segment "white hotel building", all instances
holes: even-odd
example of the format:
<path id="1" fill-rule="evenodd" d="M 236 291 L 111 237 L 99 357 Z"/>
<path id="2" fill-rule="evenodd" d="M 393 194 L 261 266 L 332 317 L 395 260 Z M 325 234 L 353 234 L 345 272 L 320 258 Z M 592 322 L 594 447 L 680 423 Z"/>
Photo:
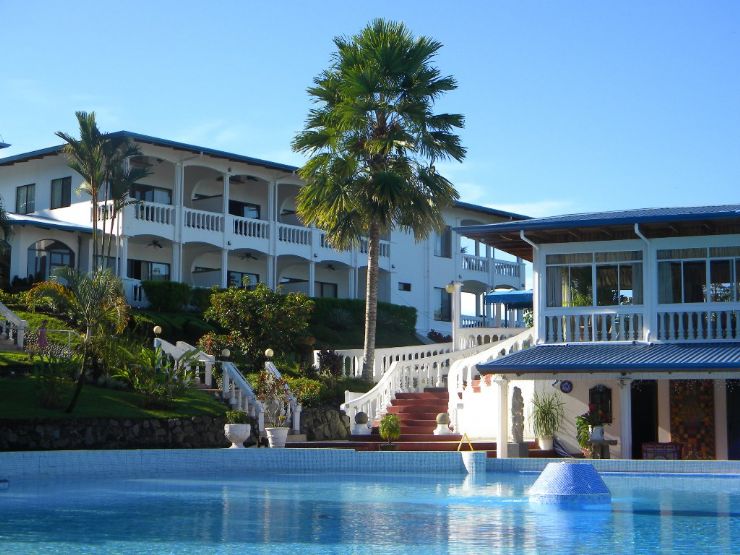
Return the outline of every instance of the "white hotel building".
<path id="1" fill-rule="evenodd" d="M 302 185 L 295 167 L 173 141 L 121 131 L 141 148 L 142 156 L 131 159 L 132 164 L 149 164 L 152 173 L 135 188 L 136 203 L 126 207 L 118 220 L 113 258 L 131 305 L 146 306 L 141 280 L 152 279 L 180 281 L 196 287 L 225 286 L 242 283 L 244 278 L 318 297 L 364 298 L 367 260 L 365 245 L 350 251 L 338 251 L 327 245 L 323 231 L 303 225 L 296 215 L 295 198 Z M 417 329 L 450 332 L 451 299 L 445 288 L 450 281 L 461 281 L 463 292 L 477 295 L 476 314 L 464 319 L 463 325 L 483 325 L 486 314 L 481 294 L 494 289 L 523 289 L 525 276 L 522 259 L 496 259 L 492 247 L 460 237 L 452 228 L 523 219 L 520 215 L 460 202 L 443 212 L 448 229 L 417 244 L 408 233 L 394 231 L 381 242 L 379 300 L 418 308 Z M 13 226 L 8 250 L 0 264 L 3 286 L 17 277 L 47 278 L 59 265 L 89 270 L 92 258 L 90 197 L 76 193 L 83 179 L 68 167 L 60 145 L 0 159 L 0 191 Z M 491 314 L 491 318 L 503 319 L 501 314 Z"/>

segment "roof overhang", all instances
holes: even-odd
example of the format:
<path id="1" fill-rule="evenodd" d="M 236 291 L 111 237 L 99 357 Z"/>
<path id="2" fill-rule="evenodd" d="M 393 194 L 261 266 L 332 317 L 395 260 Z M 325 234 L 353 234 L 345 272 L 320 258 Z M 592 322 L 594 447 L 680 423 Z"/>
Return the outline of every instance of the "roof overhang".
<path id="1" fill-rule="evenodd" d="M 479 373 L 515 377 L 521 379 L 620 378 L 707 379 L 740 378 L 740 342 L 716 343 L 662 343 L 627 342 L 623 343 L 578 343 L 551 345 L 538 345 L 477 366 Z"/>
<path id="2" fill-rule="evenodd" d="M 65 231 L 85 233 L 92 233 L 92 226 L 88 226 L 38 216 L 24 215 L 12 213 L 7 214 L 9 222 L 12 226 L 30 226 L 45 229 L 55 229 Z"/>
<path id="3" fill-rule="evenodd" d="M 456 231 L 468 237 L 529 261 L 533 259 L 531 242 L 535 244 L 605 241 L 629 239 L 636 239 L 635 224 L 639 226 L 640 233 L 649 238 L 716 235 L 725 234 L 740 234 L 740 204 L 726 206 L 665 209 L 648 209 L 613 212 L 569 215 L 474 226 L 457 227 Z"/>
<path id="4" fill-rule="evenodd" d="M 484 298 L 486 304 L 503 304 L 512 308 L 532 308 L 533 304 L 533 293 L 532 289 L 527 291 L 495 291 L 486 293 Z"/>

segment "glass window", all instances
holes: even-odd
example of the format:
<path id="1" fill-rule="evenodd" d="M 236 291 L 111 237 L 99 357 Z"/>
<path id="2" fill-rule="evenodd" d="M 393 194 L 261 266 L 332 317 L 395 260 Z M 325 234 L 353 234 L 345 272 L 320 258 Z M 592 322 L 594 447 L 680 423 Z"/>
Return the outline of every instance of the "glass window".
<path id="1" fill-rule="evenodd" d="M 170 281 L 170 263 L 163 263 L 137 260 L 133 259 L 128 259 L 128 276 L 135 279 L 145 280 Z"/>
<path id="2" fill-rule="evenodd" d="M 20 186 L 16 188 L 16 213 L 21 214 L 28 214 L 35 211 L 35 184 L 30 184 L 26 185 Z"/>
<path id="3" fill-rule="evenodd" d="M 597 306 L 610 306 L 619 304 L 619 268 L 617 265 L 609 266 L 598 266 L 596 269 L 596 300 Z"/>
<path id="4" fill-rule="evenodd" d="M 683 261 L 683 302 L 687 303 L 706 302 L 706 261 Z"/>
<path id="5" fill-rule="evenodd" d="M 435 232 L 435 238 L 434 255 L 440 257 L 451 258 L 452 254 L 452 232 L 450 226 L 446 226 L 442 232 Z"/>
<path id="6" fill-rule="evenodd" d="M 612 394 L 611 389 L 603 385 L 598 385 L 589 389 L 589 405 L 592 405 L 595 412 L 600 413 L 603 417 L 603 423 L 611 423 L 613 418 L 612 413 Z"/>
<path id="7" fill-rule="evenodd" d="M 230 200 L 229 203 L 229 213 L 235 216 L 254 219 L 260 219 L 261 215 L 261 207 L 256 204 Z"/>
<path id="8" fill-rule="evenodd" d="M 603 265 L 596 266 L 596 296 L 597 306 L 606 306 L 623 305 L 642 304 L 642 263 L 633 264 Z"/>
<path id="9" fill-rule="evenodd" d="M 317 297 L 323 298 L 327 297 L 334 298 L 338 298 L 338 288 L 336 283 L 332 283 L 316 281 L 315 284 L 315 292 Z"/>
<path id="10" fill-rule="evenodd" d="M 615 252 L 599 252 L 595 253 L 595 260 L 597 263 L 602 262 L 618 262 L 641 261 L 643 257 L 642 251 L 619 251 Z"/>
<path id="11" fill-rule="evenodd" d="M 227 278 L 228 276 L 228 287 L 244 287 L 248 289 L 253 289 L 260 281 L 259 274 L 246 272 L 228 271 Z"/>
<path id="12" fill-rule="evenodd" d="M 133 197 L 137 200 L 147 202 L 151 202 L 170 205 L 172 204 L 172 191 L 164 188 L 140 184 L 136 184 L 133 189 Z"/>
<path id="13" fill-rule="evenodd" d="M 411 283 L 403 282 L 398 282 L 398 287 L 399 291 L 411 291 Z"/>
<path id="14" fill-rule="evenodd" d="M 659 304 L 666 304 L 681 303 L 682 295 L 681 262 L 660 262 L 658 265 L 658 272 Z"/>
<path id="15" fill-rule="evenodd" d="M 546 260 L 546 264 L 580 264 L 593 262 L 594 253 L 576 253 L 572 254 L 559 254 L 547 255 Z"/>
<path id="16" fill-rule="evenodd" d="M 445 288 L 434 287 L 434 320 L 449 322 L 451 321 L 451 294 L 447 292 Z"/>
<path id="17" fill-rule="evenodd" d="M 51 180 L 51 209 L 53 209 L 70 206 L 71 202 L 71 177 L 62 178 Z"/>
<path id="18" fill-rule="evenodd" d="M 731 302 L 735 300 L 735 293 L 737 285 L 734 273 L 736 262 L 733 264 L 733 260 L 710 260 L 710 293 L 712 302 Z"/>
<path id="19" fill-rule="evenodd" d="M 707 248 L 688 248 L 686 249 L 662 249 L 657 251 L 657 256 L 658 260 L 677 259 L 700 258 L 706 258 L 707 254 Z"/>

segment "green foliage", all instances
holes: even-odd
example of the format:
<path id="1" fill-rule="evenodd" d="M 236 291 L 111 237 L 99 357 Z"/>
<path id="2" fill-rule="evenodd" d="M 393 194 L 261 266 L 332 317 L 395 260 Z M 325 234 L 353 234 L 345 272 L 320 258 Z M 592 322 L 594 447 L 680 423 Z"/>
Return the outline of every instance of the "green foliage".
<path id="1" fill-rule="evenodd" d="M 536 437 L 541 438 L 548 438 L 553 437 L 560 427 L 565 416 L 564 409 L 564 403 L 557 392 L 550 393 L 535 393 L 532 400 L 533 408 L 532 417 L 531 415 L 533 431 Z"/>
<path id="2" fill-rule="evenodd" d="M 171 281 L 147 280 L 143 280 L 142 284 L 152 310 L 159 311 L 174 312 L 180 310 L 190 302 L 191 290 L 189 284 Z"/>
<path id="3" fill-rule="evenodd" d="M 76 361 L 67 354 L 57 352 L 50 344 L 48 349 L 39 350 L 33 357 L 33 373 L 37 387 L 38 399 L 41 407 L 53 409 L 59 409 L 65 406 L 74 386 L 74 378 L 76 366 Z"/>
<path id="4" fill-rule="evenodd" d="M 231 410 L 226 412 L 226 422 L 229 424 L 245 424 L 249 422 L 249 418 L 246 412 L 239 410 Z"/>
<path id="5" fill-rule="evenodd" d="M 303 407 L 314 407 L 323 405 L 323 400 L 327 397 L 328 391 L 327 386 L 319 380 L 306 377 L 286 377 L 286 380 L 297 400 Z"/>
<path id="6" fill-rule="evenodd" d="M 161 338 L 171 342 L 184 341 L 194 346 L 204 334 L 217 330 L 213 325 L 205 322 L 200 314 L 187 312 L 152 312 L 145 310 L 133 310 L 131 319 L 129 323 L 129 329 L 136 337 L 150 341 L 154 339 L 153 328 L 158 325 L 162 328 Z"/>
<path id="7" fill-rule="evenodd" d="M 323 376 L 334 378 L 338 378 L 344 374 L 343 361 L 342 357 L 332 350 L 322 350 L 318 352 L 319 368 L 319 373 Z"/>
<path id="8" fill-rule="evenodd" d="M 523 322 L 525 327 L 533 327 L 534 323 L 534 314 L 532 309 L 524 309 L 523 314 Z"/>
<path id="9" fill-rule="evenodd" d="M 582 415 L 576 416 L 576 438 L 579 445 L 582 449 L 586 449 L 590 447 L 589 441 L 590 439 L 590 425 L 587 418 Z"/>
<path id="10" fill-rule="evenodd" d="M 135 391 L 144 397 L 145 407 L 170 407 L 175 399 L 182 397 L 189 387 L 193 379 L 193 371 L 187 368 L 191 358 L 186 354 L 175 363 L 158 348 L 154 349 L 142 348 L 137 352 L 129 353 L 128 360 L 124 362 L 115 377 L 124 381 Z"/>
<path id="11" fill-rule="evenodd" d="M 400 437 L 400 420 L 398 416 L 394 414 L 389 413 L 382 416 L 379 426 L 379 432 L 382 439 L 387 440 L 389 445 Z"/>
<path id="12" fill-rule="evenodd" d="M 231 352 L 243 354 L 247 363 L 256 368 L 261 367 L 266 359 L 264 353 L 267 348 L 272 348 L 277 355 L 289 353 L 293 351 L 298 343 L 307 333 L 309 319 L 314 306 L 313 301 L 305 295 L 298 293 L 281 294 L 260 283 L 253 289 L 232 288 L 211 294 L 211 307 L 203 314 L 207 320 L 218 324 L 227 331 L 228 336 L 221 339 L 221 343 L 234 346 Z"/>
<path id="13" fill-rule="evenodd" d="M 211 289 L 194 287 L 191 291 L 190 304 L 201 312 L 205 312 L 210 305 L 210 297 L 213 292 L 218 291 L 217 287 Z"/>

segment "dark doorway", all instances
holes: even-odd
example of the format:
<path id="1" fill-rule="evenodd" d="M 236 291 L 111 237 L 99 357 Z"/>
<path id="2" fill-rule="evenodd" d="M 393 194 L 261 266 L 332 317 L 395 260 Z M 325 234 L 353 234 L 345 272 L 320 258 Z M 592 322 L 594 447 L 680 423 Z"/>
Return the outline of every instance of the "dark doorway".
<path id="1" fill-rule="evenodd" d="M 634 380 L 631 386 L 631 411 L 632 433 L 632 459 L 642 459 L 642 443 L 657 442 L 658 436 L 658 395 L 657 380 Z"/>
<path id="2" fill-rule="evenodd" d="M 733 460 L 740 460 L 740 380 L 726 380 L 727 398 L 727 419 L 728 459 Z"/>

